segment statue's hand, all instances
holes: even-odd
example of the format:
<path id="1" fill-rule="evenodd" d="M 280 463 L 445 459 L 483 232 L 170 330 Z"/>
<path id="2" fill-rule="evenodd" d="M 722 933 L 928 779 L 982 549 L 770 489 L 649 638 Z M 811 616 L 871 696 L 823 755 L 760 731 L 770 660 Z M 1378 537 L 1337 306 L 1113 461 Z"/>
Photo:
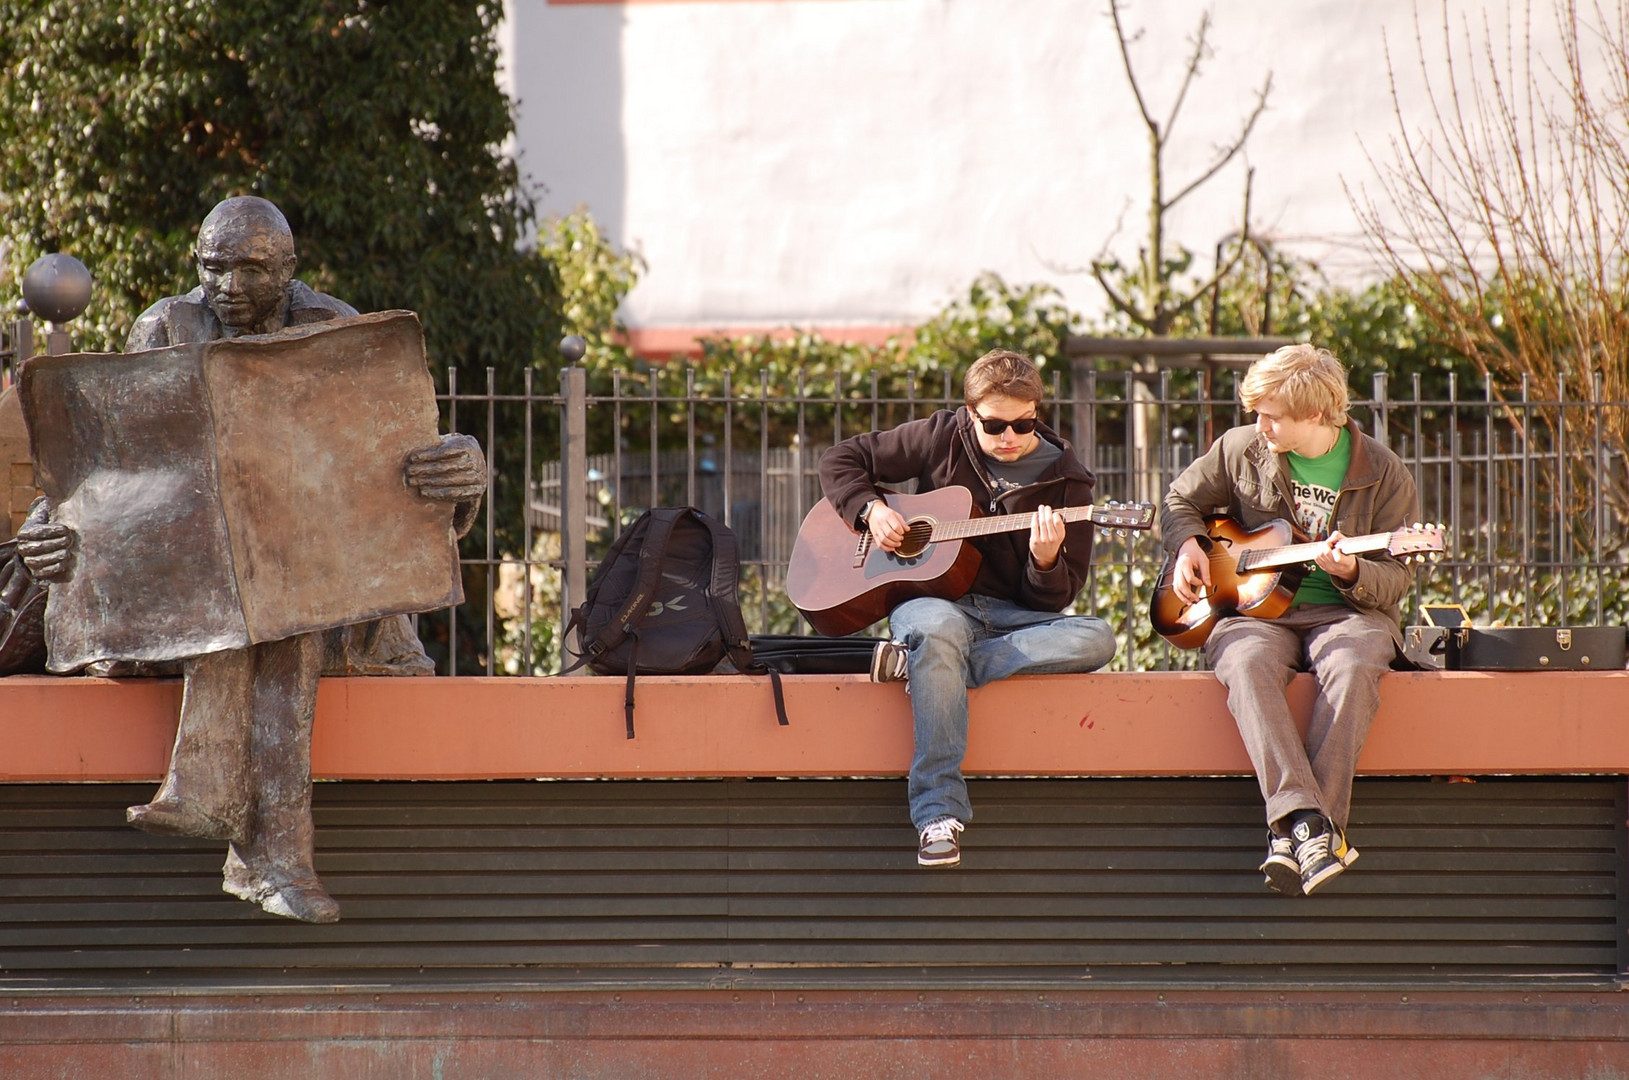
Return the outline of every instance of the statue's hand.
<path id="1" fill-rule="evenodd" d="M 68 526 L 52 522 L 31 522 L 24 525 L 17 535 L 17 550 L 30 573 L 36 580 L 44 582 L 64 581 L 71 576 L 73 548 L 77 535 Z"/>
<path id="2" fill-rule="evenodd" d="M 438 445 L 415 451 L 408 455 L 406 469 L 406 482 L 424 497 L 440 501 L 461 502 L 482 498 L 487 488 L 487 465 L 480 447 L 473 437 L 461 434 L 443 436 Z"/>

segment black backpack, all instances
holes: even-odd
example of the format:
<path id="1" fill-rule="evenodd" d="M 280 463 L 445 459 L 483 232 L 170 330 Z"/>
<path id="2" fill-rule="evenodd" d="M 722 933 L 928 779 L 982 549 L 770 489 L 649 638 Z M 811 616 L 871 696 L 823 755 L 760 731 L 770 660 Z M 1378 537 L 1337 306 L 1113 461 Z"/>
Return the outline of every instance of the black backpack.
<path id="1" fill-rule="evenodd" d="M 739 560 L 734 532 L 691 506 L 649 509 L 619 535 L 591 578 L 583 603 L 574 609 L 565 631 L 580 630 L 581 652 L 563 674 L 585 665 L 599 674 L 626 674 L 625 712 L 627 737 L 634 738 L 634 687 L 636 674 L 701 674 L 711 672 L 727 657 L 738 673 L 770 675 L 779 724 L 788 724 L 779 674 L 755 661 L 737 599 Z"/>

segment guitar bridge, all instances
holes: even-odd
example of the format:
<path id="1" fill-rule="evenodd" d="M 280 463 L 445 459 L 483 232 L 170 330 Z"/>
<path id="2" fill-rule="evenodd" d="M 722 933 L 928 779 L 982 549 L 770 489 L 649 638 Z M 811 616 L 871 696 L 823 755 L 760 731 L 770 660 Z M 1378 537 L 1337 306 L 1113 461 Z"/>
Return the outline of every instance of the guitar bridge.
<path id="1" fill-rule="evenodd" d="M 851 566 L 855 569 L 862 569 L 873 544 L 873 537 L 869 530 L 861 532 Z"/>

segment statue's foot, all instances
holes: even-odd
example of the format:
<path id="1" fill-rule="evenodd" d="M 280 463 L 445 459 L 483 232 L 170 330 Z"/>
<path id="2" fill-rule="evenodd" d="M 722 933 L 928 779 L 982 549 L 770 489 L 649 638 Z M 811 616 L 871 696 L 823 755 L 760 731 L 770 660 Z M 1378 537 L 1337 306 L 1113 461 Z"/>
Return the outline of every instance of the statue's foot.
<path id="1" fill-rule="evenodd" d="M 222 890 L 242 900 L 257 904 L 273 890 L 272 886 L 243 870 L 228 866 L 223 873 Z"/>
<path id="2" fill-rule="evenodd" d="M 157 835 L 215 838 L 242 841 L 242 828 L 216 815 L 208 813 L 179 800 L 156 800 L 151 803 L 128 807 L 126 814 L 128 823 L 140 830 Z"/>
<path id="3" fill-rule="evenodd" d="M 340 906 L 314 878 L 289 883 L 275 890 L 260 902 L 261 908 L 271 914 L 311 923 L 327 924 L 337 922 L 340 917 Z"/>
<path id="4" fill-rule="evenodd" d="M 315 923 L 333 923 L 340 919 L 340 907 L 315 877 L 302 877 L 279 884 L 254 874 L 246 868 L 228 867 L 223 876 L 223 891 L 246 901 L 257 904 L 270 914 Z"/>

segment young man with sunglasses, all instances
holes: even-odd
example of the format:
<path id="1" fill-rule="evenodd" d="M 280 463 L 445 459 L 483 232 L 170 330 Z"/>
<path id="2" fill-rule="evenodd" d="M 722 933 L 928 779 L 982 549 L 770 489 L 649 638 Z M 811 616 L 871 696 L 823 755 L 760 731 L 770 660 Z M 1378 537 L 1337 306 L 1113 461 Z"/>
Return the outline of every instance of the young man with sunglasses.
<path id="1" fill-rule="evenodd" d="M 958 599 L 916 598 L 901 603 L 889 614 L 892 640 L 878 645 L 870 672 L 873 682 L 907 681 L 914 717 L 914 751 L 909 780 L 910 813 L 919 836 L 918 863 L 926 867 L 952 867 L 960 862 L 960 834 L 973 815 L 961 769 L 968 733 L 968 689 L 1014 675 L 1093 671 L 1114 657 L 1116 639 L 1103 619 L 1063 615 L 1085 582 L 1094 536 L 1089 522 L 1066 524 L 1054 508 L 1090 504 L 1095 481 L 1066 442 L 1037 418 L 1044 387 L 1034 364 L 1020 353 L 997 349 L 976 360 L 964 378 L 964 407 L 851 438 L 826 453 L 819 468 L 823 492 L 845 521 L 871 532 L 882 549 L 894 552 L 906 537 L 907 520 L 883 501 L 884 486 L 915 482 L 918 493 L 959 485 L 971 491 L 975 505 L 985 514 L 1033 513 L 1032 528 L 972 539 L 984 558 L 968 593 Z"/>

